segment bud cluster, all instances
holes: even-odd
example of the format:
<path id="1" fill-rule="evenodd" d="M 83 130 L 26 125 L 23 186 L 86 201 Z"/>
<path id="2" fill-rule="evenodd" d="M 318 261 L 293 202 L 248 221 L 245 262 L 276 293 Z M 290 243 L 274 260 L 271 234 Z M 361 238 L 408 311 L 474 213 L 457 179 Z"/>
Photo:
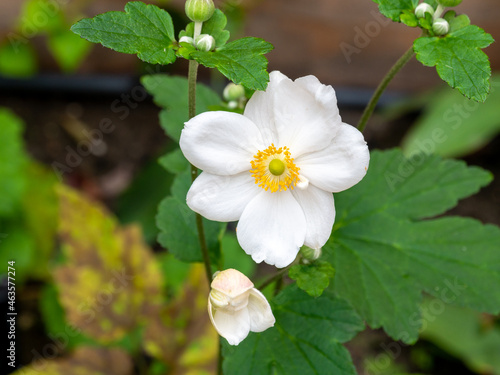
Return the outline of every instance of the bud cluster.
<path id="1" fill-rule="evenodd" d="M 435 10 L 430 4 L 424 2 L 418 5 L 415 10 L 415 14 L 418 19 L 425 19 L 429 17 L 428 19 L 432 20 L 432 30 L 435 35 L 442 36 L 446 35 L 450 30 L 450 26 L 448 21 L 441 16 L 445 7 L 452 7 L 460 4 L 462 0 L 438 0 L 438 5 Z"/>

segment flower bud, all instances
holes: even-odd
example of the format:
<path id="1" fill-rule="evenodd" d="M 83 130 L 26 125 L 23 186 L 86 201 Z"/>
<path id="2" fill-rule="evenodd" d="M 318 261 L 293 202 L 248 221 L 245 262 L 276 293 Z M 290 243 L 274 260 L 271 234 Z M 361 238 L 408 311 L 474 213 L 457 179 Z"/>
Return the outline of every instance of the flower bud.
<path id="1" fill-rule="evenodd" d="M 250 331 L 257 332 L 261 332 L 275 325 L 275 320 L 268 302 L 262 293 L 253 287 L 253 283 L 242 273 L 234 269 L 228 269 L 218 273 L 214 278 L 211 285 L 211 291 L 208 300 L 208 311 L 211 321 L 215 328 L 222 337 L 226 338 L 230 345 L 238 345 L 248 335 Z"/>
<path id="2" fill-rule="evenodd" d="M 211 18 L 215 10 L 214 4 L 212 0 L 187 0 L 185 6 L 185 11 L 188 18 L 195 22 L 205 22 Z"/>
<path id="3" fill-rule="evenodd" d="M 453 7 L 458 5 L 463 1 L 461 0 L 438 0 L 438 3 L 442 5 L 442 6 L 449 7 Z"/>
<path id="4" fill-rule="evenodd" d="M 449 32 L 449 24 L 445 19 L 441 18 L 437 18 L 433 23 L 432 27 L 435 34 L 440 36 L 445 35 Z"/>
<path id="5" fill-rule="evenodd" d="M 428 13 L 432 16 L 433 14 L 434 16 L 434 9 L 430 4 L 424 3 L 420 3 L 415 10 L 415 15 L 419 18 L 425 18 L 425 14 Z"/>
<path id="6" fill-rule="evenodd" d="M 194 45 L 194 39 L 188 36 L 184 36 L 180 38 L 179 43 L 188 43 L 192 45 Z"/>
<path id="7" fill-rule="evenodd" d="M 198 50 L 206 52 L 210 51 L 215 48 L 215 40 L 211 35 L 207 34 L 202 34 L 195 38 L 195 45 Z"/>
<path id="8" fill-rule="evenodd" d="M 307 264 L 316 260 L 320 257 L 322 253 L 322 248 L 314 249 L 307 247 L 303 247 L 300 252 L 303 258 L 303 262 Z"/>
<path id="9" fill-rule="evenodd" d="M 225 87 L 223 92 L 223 96 L 226 101 L 230 101 L 237 100 L 244 96 L 245 94 L 245 90 L 243 86 L 241 85 L 237 85 L 231 82 Z"/>

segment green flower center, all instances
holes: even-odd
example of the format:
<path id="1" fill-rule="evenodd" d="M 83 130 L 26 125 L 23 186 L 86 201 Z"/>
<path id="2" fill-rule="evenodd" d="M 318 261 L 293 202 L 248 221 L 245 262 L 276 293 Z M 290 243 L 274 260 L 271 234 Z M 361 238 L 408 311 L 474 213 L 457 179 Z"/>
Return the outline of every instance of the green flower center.
<path id="1" fill-rule="evenodd" d="M 278 159 L 273 159 L 269 164 L 269 171 L 275 176 L 279 176 L 283 174 L 285 170 L 286 166 L 284 162 L 282 160 Z"/>

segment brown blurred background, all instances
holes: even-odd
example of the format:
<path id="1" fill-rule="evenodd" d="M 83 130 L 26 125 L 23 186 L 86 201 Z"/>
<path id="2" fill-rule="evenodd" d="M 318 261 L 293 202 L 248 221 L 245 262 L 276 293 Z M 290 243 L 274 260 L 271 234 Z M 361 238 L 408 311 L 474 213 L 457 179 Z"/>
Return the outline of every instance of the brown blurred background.
<path id="1" fill-rule="evenodd" d="M 215 1 L 219 7 L 237 5 L 246 10 L 243 34 L 263 38 L 274 45 L 275 49 L 269 56 L 271 70 L 280 70 L 293 78 L 313 73 L 321 80 L 337 86 L 374 87 L 392 64 L 411 44 L 413 39 L 418 36 L 418 30 L 394 23 L 377 14 L 377 5 L 371 0 L 240 0 Z M 134 72 L 138 62 L 135 56 L 120 54 L 96 45 L 77 73 L 92 73 L 129 74 Z M 467 13 L 474 24 L 480 25 L 496 39 L 500 36 L 500 3 L 496 0 L 465 0 L 456 9 L 458 13 Z M 423 67 L 413 60 L 399 75 L 392 84 L 391 88 L 419 91 L 427 89 L 440 81 L 433 69 Z M 126 0 L 53 0 L 70 7 L 82 8 L 86 17 L 112 10 L 123 10 Z M 0 38 L 8 33 L 13 27 L 23 2 L 18 0 L 1 0 L 0 5 Z M 58 68 L 41 43 L 37 47 L 41 71 L 54 71 Z M 494 70 L 500 70 L 500 48 L 495 44 L 486 49 Z M 182 12 L 184 0 L 160 1 L 149 1 Z"/>

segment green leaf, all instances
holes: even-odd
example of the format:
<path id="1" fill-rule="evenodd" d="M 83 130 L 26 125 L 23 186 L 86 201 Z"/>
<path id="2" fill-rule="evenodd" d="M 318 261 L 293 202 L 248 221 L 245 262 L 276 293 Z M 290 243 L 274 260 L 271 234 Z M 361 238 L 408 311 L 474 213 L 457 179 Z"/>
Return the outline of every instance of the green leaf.
<path id="1" fill-rule="evenodd" d="M 429 102 L 422 115 L 406 135 L 402 143 L 405 154 L 410 155 L 418 152 L 433 153 L 446 157 L 460 157 L 478 150 L 484 146 L 500 132 L 500 108 L 498 104 L 500 100 L 500 75 L 492 78 L 490 95 L 484 103 L 473 102 L 463 97 L 460 93 L 448 89 L 439 91 Z"/>
<path id="2" fill-rule="evenodd" d="M 30 44 L 26 44 L 20 43 L 16 45 L 9 42 L 10 43 L 5 43 L 0 46 L 0 74 L 5 76 L 18 77 L 28 77 L 34 75 L 37 70 L 36 54 Z"/>
<path id="3" fill-rule="evenodd" d="M 297 264 L 290 268 L 289 273 L 289 277 L 297 282 L 297 286 L 313 297 L 319 297 L 328 286 L 335 273 L 335 269 L 328 262 L 319 260 L 309 264 Z"/>
<path id="4" fill-rule="evenodd" d="M 491 70 L 488 57 L 481 49 L 487 47 L 494 41 L 490 34 L 485 33 L 482 29 L 474 25 L 468 25 L 448 34 L 444 37 L 421 37 L 414 41 L 414 49 L 417 59 L 423 64 L 431 67 L 435 66 L 440 77 L 452 87 L 458 89 L 464 96 L 477 101 L 484 102 L 490 89 L 489 79 L 491 74 Z"/>
<path id="5" fill-rule="evenodd" d="M 152 161 L 144 166 L 128 188 L 119 198 L 117 208 L 117 215 L 122 223 L 131 223 L 136 222 L 140 224 L 145 238 L 148 242 L 154 242 L 158 235 L 158 229 L 156 225 L 155 217 L 159 204 L 171 187 L 173 180 L 172 174 L 166 172 L 156 161 Z"/>
<path id="6" fill-rule="evenodd" d="M 470 369 L 479 374 L 500 374 L 500 356 L 498 356 L 498 348 L 500 348 L 500 327 L 487 322 L 487 318 L 476 312 L 469 309 L 460 308 L 453 306 L 445 306 L 440 300 L 434 299 L 426 299 L 422 309 L 427 312 L 432 313 L 432 319 L 426 320 L 426 326 L 421 334 L 421 338 L 432 342 L 450 354 L 464 361 Z"/>
<path id="7" fill-rule="evenodd" d="M 113 11 L 98 15 L 91 19 L 82 19 L 71 27 L 72 31 L 91 42 L 100 43 L 104 46 L 123 53 L 136 54 L 141 60 L 154 64 L 171 64 L 177 59 L 173 47 L 173 42 L 175 41 L 173 24 L 170 14 L 154 5 L 148 5 L 137 1 L 126 3 L 125 12 Z"/>
<path id="8" fill-rule="evenodd" d="M 64 72 L 73 72 L 78 68 L 90 51 L 92 45 L 84 39 L 79 38 L 75 34 L 68 30 L 64 30 L 51 34 L 48 39 L 48 47 L 58 64 Z"/>
<path id="9" fill-rule="evenodd" d="M 234 233 L 227 232 L 229 233 L 225 233 L 221 241 L 221 245 L 223 257 L 223 269 L 231 268 L 236 269 L 247 276 L 247 277 L 252 278 L 256 268 L 256 264 L 253 260 L 250 255 L 246 254 L 239 244 L 237 239 Z"/>
<path id="10" fill-rule="evenodd" d="M 401 14 L 400 18 L 401 22 L 410 27 L 416 27 L 419 25 L 419 21 L 414 12 L 409 11 L 405 11 Z"/>
<path id="11" fill-rule="evenodd" d="M 188 113 L 188 83 L 186 78 L 180 77 L 173 77 L 161 74 L 149 75 L 141 77 L 141 82 L 147 90 L 153 97 L 155 103 L 164 109 L 160 112 L 160 123 L 167 135 L 178 142 L 185 122 L 189 120 Z M 196 114 L 208 111 L 210 106 L 216 105 L 220 104 L 221 100 L 219 95 L 205 85 L 197 84 L 196 97 Z"/>
<path id="12" fill-rule="evenodd" d="M 223 373 L 228 374 L 250 375 L 259 374 L 275 374 L 292 375 L 315 374 L 355 375 L 356 372 L 348 351 L 340 344 L 348 341 L 364 328 L 364 324 L 346 302 L 337 298 L 330 292 L 324 293 L 321 297 L 313 299 L 295 286 L 290 286 L 281 293 L 271 303 L 276 322 L 275 326 L 261 333 L 252 333 L 238 346 L 232 347 L 227 344 L 223 345 L 224 360 L 223 365 Z"/>
<path id="13" fill-rule="evenodd" d="M 396 22 L 400 22 L 400 15 L 405 11 L 409 11 L 413 12 L 418 4 L 419 0 L 372 0 L 379 5 L 379 10 L 382 14 Z"/>
<path id="14" fill-rule="evenodd" d="M 13 214 L 20 206 L 21 200 L 27 185 L 26 175 L 25 174 L 27 163 L 27 157 L 24 150 L 24 144 L 22 136 L 24 125 L 21 120 L 8 109 L 0 107 L 0 210 L 0 216 L 7 216 Z"/>
<path id="15" fill-rule="evenodd" d="M 163 156 L 158 160 L 159 164 L 169 172 L 173 174 L 177 174 L 185 171 L 189 167 L 189 163 L 184 156 L 180 148 L 175 148 L 174 150 L 168 153 Z"/>
<path id="16" fill-rule="evenodd" d="M 210 68 L 216 68 L 225 76 L 236 84 L 240 84 L 252 90 L 265 90 L 269 81 L 269 75 L 267 69 L 268 60 L 263 56 L 274 48 L 271 44 L 261 39 L 252 37 L 246 37 L 229 43 L 213 52 L 203 52 L 199 51 L 192 53 L 192 57 L 201 64 Z"/>
<path id="17" fill-rule="evenodd" d="M 224 13 L 218 9 L 216 9 L 213 15 L 208 21 L 203 23 L 201 33 L 211 35 L 215 39 L 217 48 L 221 47 L 225 45 L 230 36 L 229 31 L 225 30 L 227 19 Z M 192 22 L 186 26 L 186 30 L 179 33 L 179 39 L 183 36 L 193 37 L 194 33 L 194 23 Z"/>
<path id="18" fill-rule="evenodd" d="M 418 331 L 422 323 L 418 308 L 423 291 L 440 297 L 443 289 L 448 290 L 448 302 L 472 307 L 482 311 L 494 313 L 500 311 L 500 291 L 490 286 L 500 282 L 500 254 L 497 247 L 500 242 L 500 230 L 494 226 L 481 224 L 475 220 L 453 217 L 421 221 L 417 220 L 442 214 L 455 205 L 458 200 L 476 192 L 491 181 L 491 174 L 478 168 L 467 167 L 465 163 L 451 160 L 443 160 L 436 156 L 419 155 L 407 160 L 398 149 L 387 152 L 373 152 L 367 176 L 353 188 L 335 195 L 337 216 L 332 237 L 324 248 L 324 256 L 331 261 L 336 270 L 334 288 L 338 295 L 350 302 L 372 328 L 383 327 L 390 336 L 405 342 L 414 342 L 418 336 Z"/>
<path id="19" fill-rule="evenodd" d="M 24 1 L 22 11 L 18 19 L 19 21 L 17 29 L 22 35 L 28 34 L 31 37 L 41 33 L 50 33 L 61 29 L 64 24 L 65 26 L 64 14 L 60 5 L 68 2 L 52 3 L 48 1 L 32 0 Z"/>
<path id="20" fill-rule="evenodd" d="M 200 248 L 196 223 L 196 215 L 185 203 L 186 195 L 191 183 L 191 174 L 189 169 L 176 177 L 172 186 L 172 196 L 167 197 L 160 203 L 156 220 L 157 225 L 160 231 L 158 238 L 158 242 L 166 248 L 180 260 L 187 262 L 200 262 L 203 260 Z M 220 257 L 220 238 L 225 229 L 225 224 L 218 222 L 214 222 L 203 218 L 206 239 L 212 262 L 215 264 Z"/>

